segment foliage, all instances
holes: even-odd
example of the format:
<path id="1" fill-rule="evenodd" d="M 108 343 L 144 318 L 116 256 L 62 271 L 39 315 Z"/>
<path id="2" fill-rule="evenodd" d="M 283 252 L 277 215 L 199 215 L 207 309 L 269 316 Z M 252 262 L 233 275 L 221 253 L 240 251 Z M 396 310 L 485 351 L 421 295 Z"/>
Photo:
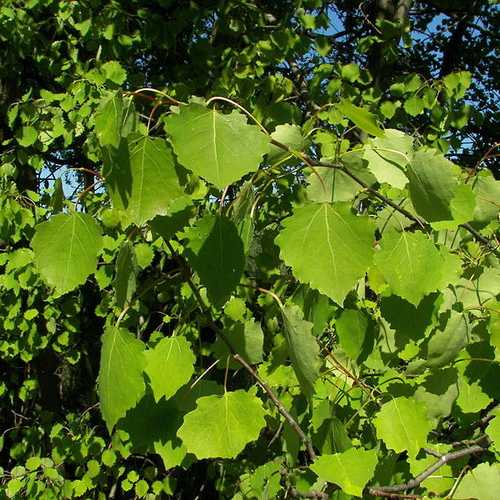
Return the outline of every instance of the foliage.
<path id="1" fill-rule="evenodd" d="M 498 249 L 500 182 L 495 178 L 491 104 L 492 89 L 491 31 L 499 10 L 488 1 L 470 2 L 369 2 L 370 13 L 349 1 L 225 2 L 71 2 L 54 0 L 4 1 L 0 7 L 0 37 L 10 48 L 0 48 L 0 108 L 5 111 L 0 130 L 0 402 L 0 498 L 329 498 L 421 496 L 490 499 L 500 490 L 499 453 L 500 254 Z M 427 39 L 415 35 L 444 15 L 443 28 L 451 23 L 449 41 L 438 28 L 428 32 L 443 60 L 439 72 Z M 486 74 L 481 83 L 470 70 L 473 50 Z M 467 38 L 467 30 L 479 32 L 482 45 Z M 331 33 L 336 20 L 346 32 Z"/>

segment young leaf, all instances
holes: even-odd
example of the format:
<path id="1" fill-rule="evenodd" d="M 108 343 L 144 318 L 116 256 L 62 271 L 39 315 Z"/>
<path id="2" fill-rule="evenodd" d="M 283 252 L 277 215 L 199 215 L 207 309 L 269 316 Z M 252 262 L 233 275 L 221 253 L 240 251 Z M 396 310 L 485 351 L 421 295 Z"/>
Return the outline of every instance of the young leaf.
<path id="1" fill-rule="evenodd" d="M 186 415 L 183 424 L 177 433 L 189 452 L 195 454 L 198 459 L 209 458 L 235 458 L 248 443 L 257 439 L 261 430 L 265 425 L 264 415 L 265 411 L 259 398 L 242 390 L 227 392 L 222 396 L 206 396 L 198 399 L 196 409 Z"/>
<path id="2" fill-rule="evenodd" d="M 377 137 L 381 137 L 384 135 L 384 131 L 379 127 L 375 116 L 365 108 L 359 107 L 354 105 L 346 100 L 339 102 L 336 106 L 338 110 L 358 127 L 369 134 Z"/>
<path id="3" fill-rule="evenodd" d="M 500 464 L 496 463 L 491 464 L 483 463 L 468 472 L 462 479 L 452 497 L 457 500 L 475 499 L 480 500 L 497 500 L 500 489 Z"/>
<path id="4" fill-rule="evenodd" d="M 183 337 L 179 336 L 163 338 L 153 349 L 149 349 L 145 352 L 146 362 L 145 372 L 149 378 L 154 397 L 157 402 L 164 396 L 167 400 L 176 393 L 178 389 L 189 381 L 194 371 L 194 364 L 196 359 L 191 349 L 190 343 Z"/>
<path id="5" fill-rule="evenodd" d="M 119 252 L 116 260 L 114 285 L 115 289 L 115 300 L 118 307 L 123 308 L 129 302 L 136 290 L 136 280 L 139 270 L 138 271 L 137 261 L 133 246 L 130 241 L 126 241 L 122 246 Z"/>
<path id="6" fill-rule="evenodd" d="M 218 307 L 223 306 L 239 282 L 245 266 L 245 259 L 243 243 L 233 222 L 223 216 L 209 214 L 198 220 L 195 226 L 185 231 L 188 241 L 186 245 L 186 255 L 190 264 L 199 276 L 202 284 L 207 287 L 207 292 L 209 300 Z"/>
<path id="7" fill-rule="evenodd" d="M 257 170 L 264 155 L 269 152 L 269 138 L 255 126 L 247 124 L 246 117 L 237 111 L 227 115 L 205 107 L 197 103 L 181 106 L 178 114 L 173 113 L 166 120 L 167 131 L 170 135 L 174 150 L 181 164 L 220 189 L 222 189 L 240 179 L 245 175 Z"/>
<path id="8" fill-rule="evenodd" d="M 366 272 L 372 261 L 373 251 L 372 247 L 374 228 L 372 221 L 366 217 L 358 217 L 351 213 L 349 205 L 333 204 L 310 204 L 296 208 L 293 215 L 283 221 L 284 228 L 276 238 L 276 242 L 281 251 L 281 256 L 287 265 L 291 267 L 294 275 L 298 280 L 309 284 L 341 305 L 346 295 Z"/>
<path id="9" fill-rule="evenodd" d="M 448 276 L 443 276 L 443 267 L 445 258 L 428 238 L 421 232 L 412 233 L 391 231 L 383 236 L 381 243 L 381 250 L 376 253 L 374 260 L 377 267 L 381 272 L 391 288 L 394 294 L 398 295 L 417 306 L 425 295 L 446 285 L 442 280 L 447 281 Z"/>
<path id="10" fill-rule="evenodd" d="M 310 467 L 321 479 L 339 485 L 345 494 L 361 497 L 363 496 L 363 490 L 368 481 L 372 478 L 377 464 L 377 451 L 374 449 L 369 451 L 358 448 L 351 448 L 343 452 L 330 455 L 323 455 L 317 458 Z"/>
<path id="11" fill-rule="evenodd" d="M 171 151 L 164 139 L 147 137 L 133 132 L 127 138 L 121 142 L 118 150 L 114 151 L 107 149 L 106 154 L 103 173 L 114 208 L 121 209 L 125 212 L 123 220 L 125 226 L 133 223 L 138 226 L 158 215 L 169 215 L 172 202 L 177 199 L 184 196 L 175 167 L 175 162 Z"/>
<path id="12" fill-rule="evenodd" d="M 98 390 L 101 412 L 110 433 L 118 420 L 124 416 L 128 410 L 134 407 L 144 394 L 145 388 L 143 373 L 145 366 L 144 346 L 143 342 L 137 339 L 125 329 L 114 326 L 108 326 L 103 334 L 99 374 L 98 379 Z"/>
<path id="13" fill-rule="evenodd" d="M 41 275 L 47 283 L 55 288 L 57 295 L 61 295 L 84 283 L 87 277 L 96 270 L 97 257 L 102 245 L 102 237 L 100 228 L 90 215 L 82 213 L 74 212 L 70 214 L 60 214 L 53 217 L 48 221 L 38 224 L 32 242 L 32 246 L 35 256 L 35 262 Z"/>
<path id="14" fill-rule="evenodd" d="M 407 450 L 410 457 L 415 457 L 419 451 L 427 442 L 427 435 L 433 429 L 433 424 L 428 419 L 425 405 L 412 398 L 398 397 L 384 404 L 376 416 L 374 422 L 378 438 L 383 440 L 387 447 L 399 453 Z"/>
<path id="15" fill-rule="evenodd" d="M 284 327 L 284 331 L 287 342 L 289 355 L 295 372 L 303 390 L 308 397 L 314 393 L 314 383 L 318 377 L 321 364 L 318 344 L 312 333 L 313 324 L 307 321 L 303 320 L 303 314 L 300 308 L 295 305 L 285 307 L 282 311 Z"/>

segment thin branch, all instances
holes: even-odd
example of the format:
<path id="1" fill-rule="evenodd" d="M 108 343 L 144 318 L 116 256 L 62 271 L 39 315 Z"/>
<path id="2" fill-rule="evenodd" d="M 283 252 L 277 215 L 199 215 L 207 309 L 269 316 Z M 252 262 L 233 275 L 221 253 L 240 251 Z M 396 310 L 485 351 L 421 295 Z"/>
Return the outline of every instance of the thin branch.
<path id="1" fill-rule="evenodd" d="M 421 499 L 422 497 L 423 496 L 410 494 L 393 493 L 381 490 L 376 490 L 378 489 L 374 488 L 370 490 L 370 491 L 373 496 L 377 496 L 381 497 L 399 499 Z"/>
<path id="2" fill-rule="evenodd" d="M 292 415 L 288 411 L 277 397 L 272 390 L 259 376 L 249 363 L 238 354 L 220 327 L 215 323 L 211 317 L 210 311 L 192 280 L 190 271 L 182 257 L 177 254 L 171 243 L 167 241 L 166 246 L 183 271 L 184 276 L 196 299 L 201 309 L 207 317 L 210 326 L 226 345 L 235 361 L 239 363 L 251 376 L 267 395 L 276 407 L 279 412 L 285 419 L 293 430 L 299 437 L 304 445 L 311 461 L 316 460 L 316 454 L 312 446 L 311 442 Z"/>
<path id="3" fill-rule="evenodd" d="M 289 495 L 293 498 L 305 498 L 318 499 L 327 500 L 331 497 L 328 494 L 318 491 L 301 492 L 294 488 L 292 488 L 288 490 Z"/>
<path id="4" fill-rule="evenodd" d="M 368 488 L 369 495 L 378 496 L 388 496 L 387 493 L 397 493 L 416 488 L 425 480 L 444 465 L 450 462 L 473 454 L 482 453 L 487 449 L 479 445 L 475 445 L 460 450 L 442 455 L 437 461 L 413 479 L 403 484 Z"/>

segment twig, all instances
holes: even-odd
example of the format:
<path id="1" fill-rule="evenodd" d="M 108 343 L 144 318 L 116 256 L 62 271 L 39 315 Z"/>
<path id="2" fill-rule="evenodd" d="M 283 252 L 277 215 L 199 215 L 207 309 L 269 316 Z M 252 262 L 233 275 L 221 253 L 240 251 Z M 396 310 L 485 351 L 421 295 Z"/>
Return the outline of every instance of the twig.
<path id="1" fill-rule="evenodd" d="M 309 439 L 305 434 L 297 422 L 284 406 L 271 389 L 259 376 L 248 362 L 238 354 L 219 326 L 212 319 L 208 308 L 191 278 L 190 271 L 183 259 L 179 256 L 172 246 L 167 240 L 166 245 L 172 255 L 177 261 L 183 272 L 184 276 L 196 299 L 200 307 L 207 317 L 210 326 L 226 345 L 235 361 L 239 363 L 251 376 L 263 390 L 276 407 L 279 412 L 285 419 L 293 430 L 299 437 L 304 445 L 311 461 L 316 460 L 316 454 Z"/>
<path id="2" fill-rule="evenodd" d="M 294 498 L 305 498 L 320 499 L 327 500 L 331 497 L 327 494 L 319 491 L 299 492 L 296 488 L 292 488 L 288 490 L 289 495 Z"/>
<path id="3" fill-rule="evenodd" d="M 374 496 L 385 497 L 385 498 L 406 499 L 421 499 L 422 497 L 423 496 L 410 494 L 393 493 L 373 488 L 373 489 L 370 490 L 370 494 Z"/>
<path id="4" fill-rule="evenodd" d="M 478 445 L 475 445 L 464 449 L 442 455 L 437 461 L 413 479 L 403 484 L 368 488 L 369 495 L 378 496 L 385 496 L 391 498 L 387 493 L 397 493 L 416 488 L 425 480 L 431 476 L 436 471 L 449 462 L 474 454 L 484 452 L 486 448 Z M 417 497 L 404 497 L 407 498 L 419 498 Z M 396 498 L 393 495 L 392 498 Z M 400 495 L 399 498 L 403 498 Z"/>

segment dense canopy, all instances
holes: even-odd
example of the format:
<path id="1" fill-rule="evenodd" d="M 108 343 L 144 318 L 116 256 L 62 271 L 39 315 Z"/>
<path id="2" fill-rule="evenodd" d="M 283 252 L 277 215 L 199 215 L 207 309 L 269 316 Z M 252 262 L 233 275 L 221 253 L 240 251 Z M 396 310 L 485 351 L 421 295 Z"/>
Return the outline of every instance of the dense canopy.
<path id="1" fill-rule="evenodd" d="M 2 0 L 0 14 L 0 498 L 181 498 L 333 498 L 409 498 L 438 497 L 493 499 L 500 490 L 499 435 L 500 278 L 498 128 L 500 8 L 495 0 L 228 0 L 84 0 Z"/>

